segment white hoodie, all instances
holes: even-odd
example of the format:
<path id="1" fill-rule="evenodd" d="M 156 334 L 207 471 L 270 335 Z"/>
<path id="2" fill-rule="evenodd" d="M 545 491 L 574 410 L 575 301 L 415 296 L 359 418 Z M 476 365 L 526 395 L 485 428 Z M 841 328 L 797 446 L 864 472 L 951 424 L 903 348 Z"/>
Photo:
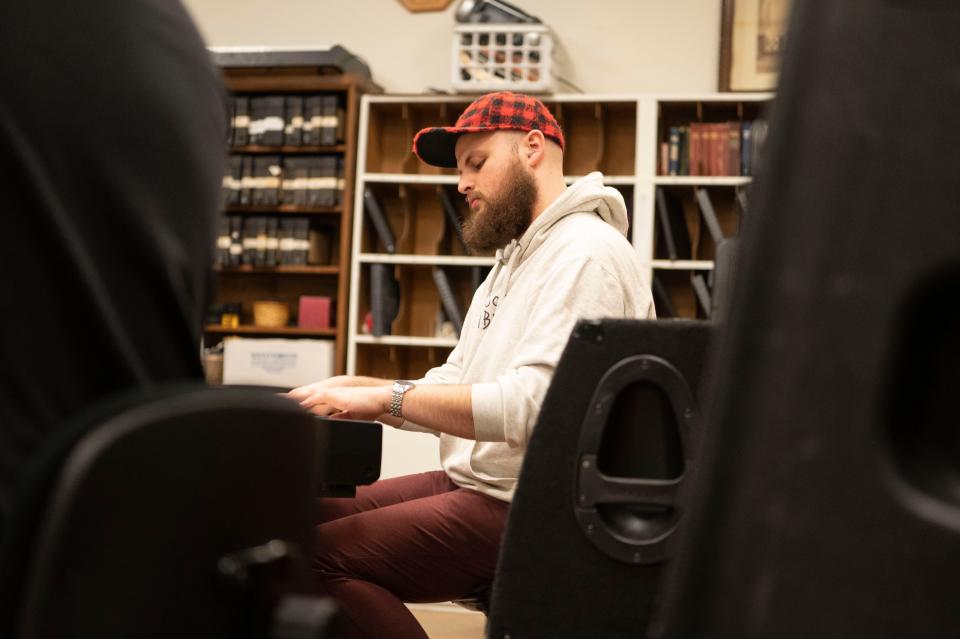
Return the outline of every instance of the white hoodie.
<path id="1" fill-rule="evenodd" d="M 496 252 L 497 263 L 476 292 L 465 317 L 460 340 L 444 365 L 429 370 L 419 384 L 471 384 L 476 441 L 439 433 L 442 466 L 453 482 L 505 501 L 512 500 L 522 459 L 552 375 L 576 321 L 582 318 L 654 318 L 652 298 L 638 256 L 625 237 L 628 224 L 624 200 L 618 190 L 603 185 L 601 173 L 594 172 L 577 181 L 537 217 L 522 236 Z M 409 422 L 402 427 L 411 430 L 427 430 Z"/>

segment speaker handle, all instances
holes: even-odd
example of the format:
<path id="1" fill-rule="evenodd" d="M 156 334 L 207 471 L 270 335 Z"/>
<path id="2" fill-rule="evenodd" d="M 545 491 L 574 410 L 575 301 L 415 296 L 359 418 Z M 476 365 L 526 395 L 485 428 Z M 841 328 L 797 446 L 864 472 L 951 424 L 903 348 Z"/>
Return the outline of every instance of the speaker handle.
<path id="1" fill-rule="evenodd" d="M 621 360 L 606 373 L 597 386 L 582 424 L 578 453 L 578 467 L 574 509 L 579 524 L 586 538 L 604 554 L 618 561 L 634 564 L 652 564 L 661 562 L 671 556 L 674 537 L 683 511 L 680 493 L 693 474 L 691 470 L 698 452 L 701 415 L 688 384 L 682 374 L 666 360 L 652 355 L 638 355 Z M 668 479 L 607 476 L 599 471 L 597 459 L 605 428 L 615 402 L 625 388 L 638 382 L 648 382 L 666 395 L 676 418 L 684 460 L 684 472 L 676 479 Z M 605 517 L 598 506 L 615 504 L 625 525 L 617 525 L 617 518 Z"/>

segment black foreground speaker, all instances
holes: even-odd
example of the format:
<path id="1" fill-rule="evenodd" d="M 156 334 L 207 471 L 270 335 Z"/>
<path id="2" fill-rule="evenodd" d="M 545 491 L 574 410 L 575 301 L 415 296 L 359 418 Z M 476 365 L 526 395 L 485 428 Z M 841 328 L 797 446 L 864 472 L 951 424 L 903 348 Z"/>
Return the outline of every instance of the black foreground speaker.
<path id="1" fill-rule="evenodd" d="M 846 2 L 796 1 L 781 84 L 772 113 L 769 146 L 756 191 L 729 325 L 722 341 L 716 402 L 709 402 L 704 454 L 686 535 L 669 582 L 663 619 L 653 636 L 681 639 L 960 637 L 960 403 L 960 135 L 956 111 L 960 98 L 960 4 L 950 1 L 862 0 Z"/>
<path id="2" fill-rule="evenodd" d="M 662 566 L 669 559 L 684 508 L 684 491 L 694 471 L 701 433 L 701 420 L 696 395 L 700 385 L 702 363 L 712 324 L 694 321 L 606 321 L 578 323 L 561 358 L 529 444 L 506 529 L 492 595 L 487 632 L 493 638 L 637 637 L 649 620 Z"/>

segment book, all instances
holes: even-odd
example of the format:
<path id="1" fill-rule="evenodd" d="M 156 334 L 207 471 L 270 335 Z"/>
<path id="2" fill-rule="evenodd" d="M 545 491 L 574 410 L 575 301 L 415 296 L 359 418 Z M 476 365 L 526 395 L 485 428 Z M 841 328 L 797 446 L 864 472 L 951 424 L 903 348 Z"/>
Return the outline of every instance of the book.
<path id="1" fill-rule="evenodd" d="M 278 238 L 278 263 L 282 265 L 287 265 L 294 264 L 293 254 L 295 250 L 294 228 L 296 220 L 293 218 L 284 218 L 279 221 Z"/>
<path id="2" fill-rule="evenodd" d="M 227 261 L 227 265 L 232 266 L 239 266 L 243 261 L 243 254 L 244 250 L 243 243 L 243 218 L 240 216 L 230 216 L 230 238 L 229 253 Z"/>
<path id="3" fill-rule="evenodd" d="M 398 312 L 400 295 L 399 284 L 392 274 L 394 266 L 390 264 L 374 263 L 370 265 L 371 280 L 370 293 L 370 303 L 372 319 L 372 328 L 371 332 L 374 336 L 391 335 L 391 326 Z"/>
<path id="4" fill-rule="evenodd" d="M 460 244 L 464 247 L 465 251 L 469 254 L 469 250 L 467 247 L 463 238 L 462 229 L 461 217 L 452 197 L 447 189 L 440 187 L 438 190 L 438 196 L 440 200 L 447 219 L 457 238 Z"/>
<path id="5" fill-rule="evenodd" d="M 303 120 L 303 97 L 296 95 L 285 96 L 285 121 L 283 143 L 286 146 L 300 146 L 302 142 Z"/>
<path id="6" fill-rule="evenodd" d="M 752 175 L 752 131 L 753 123 L 750 121 L 743 121 L 741 127 L 741 164 L 740 169 L 741 175 L 746 176 Z"/>
<path id="7" fill-rule="evenodd" d="M 234 103 L 232 125 L 232 144 L 238 146 L 243 146 L 249 144 L 250 110 L 250 99 L 246 96 L 236 96 L 233 101 Z"/>
<path id="8" fill-rule="evenodd" d="M 276 216 L 266 218 L 266 244 L 264 265 L 270 267 L 276 266 L 279 262 L 279 220 Z"/>
<path id="9" fill-rule="evenodd" d="M 285 101 L 283 96 L 267 96 L 262 98 L 264 111 L 261 123 L 261 144 L 268 146 L 281 146 L 284 141 L 284 134 L 285 124 L 284 120 L 285 112 Z"/>
<path id="10" fill-rule="evenodd" d="M 660 233 L 665 247 L 668 259 L 674 260 L 691 258 L 691 244 L 688 231 L 681 204 L 675 197 L 670 194 L 662 187 L 656 187 L 655 191 L 656 207 Z"/>
<path id="11" fill-rule="evenodd" d="M 723 239 L 723 233 L 708 193 L 705 188 L 699 188 L 695 190 L 696 197 L 703 219 L 707 226 L 711 236 L 715 244 L 719 244 Z"/>
<path id="12" fill-rule="evenodd" d="M 371 190 L 368 188 L 364 190 L 364 209 L 374 228 L 382 246 L 383 246 L 385 253 L 396 253 L 396 244 L 393 232 L 381 206 Z"/>
<path id="13" fill-rule="evenodd" d="M 673 176 L 678 175 L 679 165 L 679 157 L 680 131 L 679 127 L 670 127 L 668 140 L 669 148 L 669 152 L 668 175 Z"/>
<path id="14" fill-rule="evenodd" d="M 332 146 L 336 144 L 339 125 L 338 103 L 338 99 L 335 94 L 321 96 L 321 122 L 319 140 L 320 145 Z"/>
<path id="15" fill-rule="evenodd" d="M 253 196 L 257 182 L 253 170 L 253 156 L 243 156 L 242 163 L 240 198 L 239 205 L 244 206 L 250 206 L 253 202 Z"/>
<path id="16" fill-rule="evenodd" d="M 229 264 L 229 259 L 231 240 L 230 218 L 221 215 L 217 221 L 217 234 L 215 258 L 214 263 L 219 266 L 225 266 Z"/>
<path id="17" fill-rule="evenodd" d="M 304 99 L 303 115 L 302 144 L 305 146 L 318 146 L 320 143 L 320 128 L 322 124 L 322 105 L 321 96 L 309 96 Z"/>
<path id="18" fill-rule="evenodd" d="M 433 276 L 440 298 L 445 315 L 453 324 L 458 337 L 463 329 L 463 317 L 450 283 L 446 273 L 443 268 L 438 267 L 433 269 Z"/>

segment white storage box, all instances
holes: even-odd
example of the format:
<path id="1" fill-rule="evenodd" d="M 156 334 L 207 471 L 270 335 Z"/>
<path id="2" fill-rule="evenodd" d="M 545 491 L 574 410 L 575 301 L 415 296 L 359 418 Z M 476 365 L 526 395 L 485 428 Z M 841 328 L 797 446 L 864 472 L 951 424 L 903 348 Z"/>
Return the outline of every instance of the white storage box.
<path id="1" fill-rule="evenodd" d="M 501 90 L 515 90 L 519 92 L 550 92 L 552 87 L 551 69 L 552 49 L 552 37 L 548 28 L 541 24 L 492 24 L 486 25 L 473 24 L 455 27 L 453 36 L 452 85 L 455 90 L 466 92 L 481 92 Z"/>
<path id="2" fill-rule="evenodd" d="M 290 388 L 307 384 L 331 377 L 334 373 L 335 345 L 333 340 L 299 339 L 260 339 L 232 337 L 224 339 L 223 384 L 244 384 L 273 386 Z"/>

